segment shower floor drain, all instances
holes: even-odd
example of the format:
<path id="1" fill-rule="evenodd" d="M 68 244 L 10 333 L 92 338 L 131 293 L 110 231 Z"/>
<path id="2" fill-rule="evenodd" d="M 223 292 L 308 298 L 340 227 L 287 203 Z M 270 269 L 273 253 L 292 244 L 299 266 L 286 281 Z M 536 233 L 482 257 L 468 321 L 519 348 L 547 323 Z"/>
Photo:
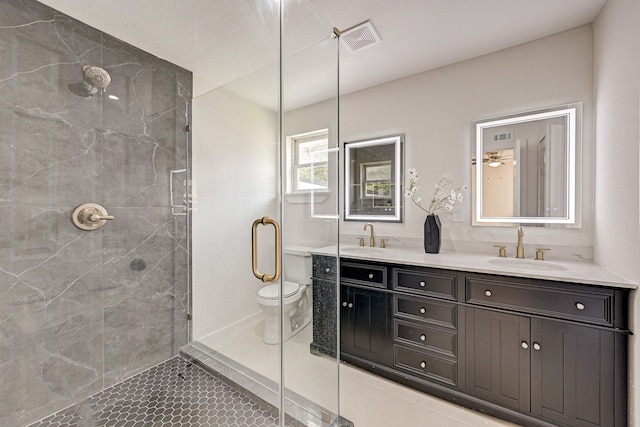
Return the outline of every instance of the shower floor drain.
<path id="1" fill-rule="evenodd" d="M 90 397 L 84 401 L 61 411 L 31 425 L 30 427 L 83 427 L 104 426 L 115 427 L 188 426 L 192 427 L 203 426 L 225 427 L 230 426 L 278 426 L 277 415 L 264 405 L 255 402 L 226 383 L 179 357 L 175 357 Z"/>

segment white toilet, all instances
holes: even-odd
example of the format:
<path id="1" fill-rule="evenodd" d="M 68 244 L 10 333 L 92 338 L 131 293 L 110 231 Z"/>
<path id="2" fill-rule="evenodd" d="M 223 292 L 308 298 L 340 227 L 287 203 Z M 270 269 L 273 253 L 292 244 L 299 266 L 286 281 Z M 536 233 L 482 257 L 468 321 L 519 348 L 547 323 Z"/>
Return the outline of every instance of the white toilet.
<path id="1" fill-rule="evenodd" d="M 283 281 L 283 301 L 285 318 L 283 334 L 283 340 L 286 341 L 310 323 L 311 317 L 311 307 L 309 303 L 308 290 L 311 285 L 312 265 L 310 248 L 301 246 L 288 246 L 283 249 L 283 270 L 285 279 Z M 264 314 L 265 319 L 264 326 L 263 341 L 268 344 L 277 344 L 279 340 L 279 284 L 275 283 L 264 286 L 259 290 L 257 300 Z"/>

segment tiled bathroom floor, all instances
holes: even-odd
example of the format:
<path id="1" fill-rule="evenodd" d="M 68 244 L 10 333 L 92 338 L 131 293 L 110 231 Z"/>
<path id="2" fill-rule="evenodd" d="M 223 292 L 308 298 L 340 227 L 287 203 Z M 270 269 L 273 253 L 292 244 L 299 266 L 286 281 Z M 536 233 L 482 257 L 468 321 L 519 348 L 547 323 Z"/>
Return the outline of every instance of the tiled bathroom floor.
<path id="1" fill-rule="evenodd" d="M 32 427 L 92 427 L 97 426 L 120 427 L 154 427 L 158 426 L 177 427 L 211 427 L 278 426 L 277 418 L 268 408 L 252 401 L 235 389 L 196 366 L 178 357 L 169 360 L 103 391 L 82 402 L 57 413 L 29 426 Z"/>
<path id="2" fill-rule="evenodd" d="M 392 426 L 421 427 L 515 427 L 514 424 L 481 414 L 401 385 L 344 363 L 337 364 L 335 360 L 312 355 L 309 351 L 309 345 L 312 340 L 312 327 L 307 327 L 285 344 L 285 383 L 287 388 L 331 411 L 337 412 L 337 397 L 335 391 L 339 373 L 340 414 L 358 427 L 388 427 Z M 201 343 L 261 374 L 274 380 L 279 377 L 279 356 L 277 346 L 270 346 L 263 343 L 260 334 L 261 325 L 257 324 L 236 332 L 231 337 L 202 339 Z"/>

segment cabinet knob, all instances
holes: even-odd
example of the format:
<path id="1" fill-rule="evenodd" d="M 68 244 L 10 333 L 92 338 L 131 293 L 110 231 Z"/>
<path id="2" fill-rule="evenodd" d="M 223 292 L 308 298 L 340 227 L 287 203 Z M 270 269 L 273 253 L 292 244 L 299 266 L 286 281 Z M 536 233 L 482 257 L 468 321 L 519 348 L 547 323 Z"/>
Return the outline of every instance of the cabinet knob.
<path id="1" fill-rule="evenodd" d="M 325 271 L 326 273 L 330 273 L 331 270 L 330 267 L 326 267 L 328 268 L 325 268 Z"/>
<path id="2" fill-rule="evenodd" d="M 421 307 L 419 310 L 419 311 L 421 314 L 425 314 L 426 313 L 426 309 L 425 307 Z"/>
<path id="3" fill-rule="evenodd" d="M 533 345 L 534 350 L 539 351 L 541 350 L 541 347 L 539 343 L 535 342 Z"/>
<path id="4" fill-rule="evenodd" d="M 486 290 L 485 293 L 485 294 L 487 297 L 491 297 L 492 296 L 492 292 L 490 290 Z"/>
<path id="5" fill-rule="evenodd" d="M 352 308 L 353 307 L 353 303 L 348 303 L 347 307 L 348 305 L 348 308 Z"/>
<path id="6" fill-rule="evenodd" d="M 420 281 L 419 284 L 421 287 L 425 287 L 426 286 L 426 282 L 424 281 Z"/>
<path id="7" fill-rule="evenodd" d="M 420 363 L 420 367 L 424 369 L 425 367 L 426 369 L 426 363 L 425 361 L 421 361 Z"/>
<path id="8" fill-rule="evenodd" d="M 373 273 L 369 273 L 368 277 L 369 279 L 373 279 L 374 278 L 374 274 Z"/>
<path id="9" fill-rule="evenodd" d="M 579 302 L 578 301 L 575 305 L 578 310 L 583 310 L 585 309 L 585 305 Z"/>
<path id="10" fill-rule="evenodd" d="M 422 341 L 426 341 L 426 337 L 427 338 L 425 334 L 421 334 L 420 339 Z"/>
<path id="11" fill-rule="evenodd" d="M 528 343 L 526 341 L 522 341 L 521 346 L 524 349 L 528 349 L 529 347 Z"/>
<path id="12" fill-rule="evenodd" d="M 342 306 L 345 307 L 347 306 L 347 302 L 346 301 L 342 303 Z"/>

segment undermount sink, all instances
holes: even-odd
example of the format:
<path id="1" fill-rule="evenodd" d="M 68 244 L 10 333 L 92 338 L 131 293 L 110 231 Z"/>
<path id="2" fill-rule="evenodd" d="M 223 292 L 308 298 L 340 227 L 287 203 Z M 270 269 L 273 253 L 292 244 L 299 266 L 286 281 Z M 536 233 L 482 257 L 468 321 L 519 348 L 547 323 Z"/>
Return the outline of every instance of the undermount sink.
<path id="1" fill-rule="evenodd" d="M 364 246 L 349 246 L 345 247 L 341 247 L 342 251 L 354 253 L 365 254 L 376 254 L 381 253 L 386 250 L 384 248 Z"/>
<path id="2" fill-rule="evenodd" d="M 561 265 L 546 261 L 527 260 L 511 258 L 497 258 L 495 259 L 490 259 L 488 262 L 493 265 L 512 268 L 539 271 L 562 271 L 566 270 L 566 267 Z"/>

